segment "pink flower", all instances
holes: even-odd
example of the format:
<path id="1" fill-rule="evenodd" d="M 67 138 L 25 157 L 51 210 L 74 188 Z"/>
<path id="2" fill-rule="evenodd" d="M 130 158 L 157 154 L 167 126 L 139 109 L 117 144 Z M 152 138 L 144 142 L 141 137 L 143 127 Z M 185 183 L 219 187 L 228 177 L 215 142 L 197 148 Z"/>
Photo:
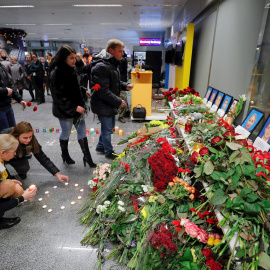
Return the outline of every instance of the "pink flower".
<path id="1" fill-rule="evenodd" d="M 189 222 L 189 219 L 183 218 L 181 218 L 181 222 L 180 225 L 182 226 L 187 222 Z"/>
<path id="2" fill-rule="evenodd" d="M 191 236 L 193 238 L 197 238 L 199 230 L 198 226 L 191 222 L 187 222 L 184 224 L 185 230 L 185 232 Z"/>
<path id="3" fill-rule="evenodd" d="M 199 227 L 197 238 L 199 241 L 205 244 L 207 243 L 209 237 L 205 230 L 204 230 L 200 228 Z"/>

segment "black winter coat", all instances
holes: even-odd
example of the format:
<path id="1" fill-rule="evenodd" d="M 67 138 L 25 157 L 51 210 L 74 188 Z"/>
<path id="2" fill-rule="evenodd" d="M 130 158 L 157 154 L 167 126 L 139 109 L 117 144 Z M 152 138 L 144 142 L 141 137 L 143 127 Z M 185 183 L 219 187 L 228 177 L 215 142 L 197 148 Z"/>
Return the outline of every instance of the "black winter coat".
<path id="1" fill-rule="evenodd" d="M 46 155 L 43 151 L 41 146 L 39 143 L 39 152 L 33 155 L 35 156 L 35 157 L 45 169 L 46 169 L 53 175 L 54 175 L 60 171 L 54 164 Z M 22 157 L 18 157 L 16 153 L 16 155 L 14 158 L 14 160 L 19 160 L 26 159 L 27 152 L 26 149 L 26 145 L 23 144 L 19 142 L 22 148 L 23 155 Z M 8 134 L 11 132 L 12 128 L 9 128 L 2 130 L 0 134 Z"/>
<path id="2" fill-rule="evenodd" d="M 50 87 L 53 100 L 53 115 L 58 118 L 63 119 L 79 117 L 81 114 L 75 111 L 78 106 L 84 107 L 85 103 L 84 100 L 83 95 L 85 95 L 85 91 L 81 90 L 79 80 L 79 76 L 75 68 L 71 67 L 65 64 L 61 66 L 55 66 L 50 73 L 49 78 L 50 76 Z"/>
<path id="3" fill-rule="evenodd" d="M 0 110 L 2 110 L 9 109 L 11 106 L 11 100 L 12 98 L 16 100 L 19 104 L 22 100 L 22 99 L 18 92 L 15 88 L 11 80 L 5 67 L 0 62 Z M 8 90 L 5 88 L 7 87 L 13 89 L 13 90 L 12 94 L 8 96 Z"/>
<path id="4" fill-rule="evenodd" d="M 113 56 L 104 50 L 102 50 L 98 55 L 93 58 L 90 65 L 91 67 L 91 86 L 99 84 L 101 88 L 92 95 L 91 100 L 91 108 L 94 113 L 101 116 L 111 117 L 117 114 L 117 108 L 121 105 L 122 101 L 120 97 L 120 91 L 126 89 L 127 83 L 121 82 L 120 79 L 120 73 L 118 68 L 120 61 L 116 60 Z"/>

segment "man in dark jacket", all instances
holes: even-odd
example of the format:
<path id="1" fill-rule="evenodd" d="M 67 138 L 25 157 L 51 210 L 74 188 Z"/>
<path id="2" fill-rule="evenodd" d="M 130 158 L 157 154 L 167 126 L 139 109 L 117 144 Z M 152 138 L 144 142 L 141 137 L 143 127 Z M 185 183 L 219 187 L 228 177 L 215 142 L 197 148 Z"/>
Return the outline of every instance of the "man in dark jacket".
<path id="1" fill-rule="evenodd" d="M 14 116 L 14 113 L 11 104 L 11 98 L 13 98 L 14 99 L 24 107 L 26 106 L 26 105 L 17 91 L 14 87 L 5 67 L 0 63 L 0 131 L 6 128 L 15 126 L 16 124 Z"/>
<path id="2" fill-rule="evenodd" d="M 26 62 L 24 62 L 23 67 L 27 76 L 26 78 L 27 88 L 29 91 L 30 95 L 32 99 L 31 98 L 30 102 L 34 102 L 36 101 L 34 95 L 34 88 L 32 84 L 32 80 L 31 75 L 32 72 L 30 70 L 31 60 L 32 62 L 31 57 L 31 55 L 29 54 L 25 56 L 26 58 Z"/>
<path id="3" fill-rule="evenodd" d="M 91 106 L 93 113 L 97 114 L 100 122 L 101 122 L 101 131 L 98 144 L 96 148 L 96 151 L 105 153 L 106 158 L 114 159 L 116 156 L 114 153 L 111 141 L 111 134 L 115 124 L 115 116 L 118 113 L 117 108 L 125 106 L 125 101 L 119 97 L 121 89 L 132 90 L 132 85 L 120 81 L 120 73 L 118 67 L 123 54 L 124 47 L 124 43 L 117 39 L 113 39 L 108 41 L 106 49 L 102 50 L 99 54 L 94 57 L 91 62 L 91 85 L 100 84 L 100 89 L 94 93 L 91 99 Z"/>

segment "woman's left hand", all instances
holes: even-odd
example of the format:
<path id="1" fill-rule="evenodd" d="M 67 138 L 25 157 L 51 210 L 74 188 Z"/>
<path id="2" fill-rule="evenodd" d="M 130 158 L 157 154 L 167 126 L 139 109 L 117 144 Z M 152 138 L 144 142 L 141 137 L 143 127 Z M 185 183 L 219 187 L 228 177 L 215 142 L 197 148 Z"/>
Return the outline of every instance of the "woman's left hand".
<path id="1" fill-rule="evenodd" d="M 20 181 L 16 180 L 10 180 L 12 181 L 16 184 L 20 185 L 21 187 L 22 185 L 22 183 Z"/>
<path id="2" fill-rule="evenodd" d="M 65 179 L 68 183 L 69 180 L 69 177 L 65 175 L 63 175 L 59 173 L 55 174 L 55 175 L 59 180 L 59 181 L 63 182 Z"/>

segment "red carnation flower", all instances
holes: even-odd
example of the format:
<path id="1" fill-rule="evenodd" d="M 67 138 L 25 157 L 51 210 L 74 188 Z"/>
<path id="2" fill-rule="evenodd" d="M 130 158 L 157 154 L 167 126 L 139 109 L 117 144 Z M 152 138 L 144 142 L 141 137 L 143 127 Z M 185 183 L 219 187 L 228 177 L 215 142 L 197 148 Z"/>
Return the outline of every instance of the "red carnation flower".
<path id="1" fill-rule="evenodd" d="M 199 154 L 202 156 L 206 154 L 209 154 L 209 151 L 207 147 L 204 147 L 200 149 Z"/>
<path id="2" fill-rule="evenodd" d="M 228 139 L 227 138 L 235 136 L 235 132 L 232 130 L 233 131 L 228 131 L 223 134 L 224 139 Z"/>
<path id="3" fill-rule="evenodd" d="M 178 220 L 174 220 L 172 223 L 173 226 L 175 226 L 179 227 L 180 225 L 180 221 Z"/>
<path id="4" fill-rule="evenodd" d="M 98 179 L 93 179 L 93 182 L 98 183 Z"/>
<path id="5" fill-rule="evenodd" d="M 96 91 L 97 91 L 102 87 L 98 84 L 96 84 L 91 88 L 94 89 Z"/>
<path id="6" fill-rule="evenodd" d="M 37 109 L 37 106 L 34 106 L 33 110 L 34 112 L 37 111 L 38 107 Z"/>
<path id="7" fill-rule="evenodd" d="M 194 151 L 191 156 L 190 159 L 192 163 L 196 164 L 198 162 L 197 158 L 199 157 L 199 153 L 198 153 L 195 151 Z"/>
<path id="8" fill-rule="evenodd" d="M 26 104 L 29 108 L 32 104 L 31 102 L 26 102 Z"/>
<path id="9" fill-rule="evenodd" d="M 237 140 L 237 143 L 245 147 L 249 146 L 248 145 L 247 140 L 243 139 L 239 140 Z"/>
<path id="10" fill-rule="evenodd" d="M 214 146 L 219 142 L 222 141 L 222 138 L 218 136 L 215 136 L 211 141 L 211 145 Z"/>
<path id="11" fill-rule="evenodd" d="M 138 72 L 136 72 L 136 76 L 139 80 L 140 78 L 140 73 Z"/>
<path id="12" fill-rule="evenodd" d="M 91 189 L 93 190 L 91 191 L 95 192 L 97 189 L 97 187 L 95 187 Z"/>
<path id="13" fill-rule="evenodd" d="M 206 249 L 202 249 L 202 252 L 204 256 L 205 256 L 207 260 L 211 259 L 213 255 L 211 250 L 208 248 Z"/>
<path id="14" fill-rule="evenodd" d="M 168 101 L 172 101 L 172 97 L 170 95 L 168 98 Z"/>

